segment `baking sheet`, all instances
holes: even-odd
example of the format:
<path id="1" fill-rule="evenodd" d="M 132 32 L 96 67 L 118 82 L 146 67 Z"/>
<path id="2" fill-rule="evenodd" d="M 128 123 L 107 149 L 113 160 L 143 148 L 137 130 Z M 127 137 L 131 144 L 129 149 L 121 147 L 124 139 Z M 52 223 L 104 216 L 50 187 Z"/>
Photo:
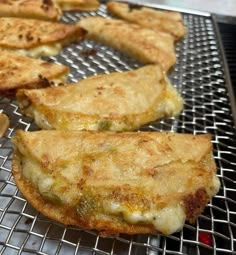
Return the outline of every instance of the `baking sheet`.
<path id="1" fill-rule="evenodd" d="M 141 235 L 133 236 L 121 235 L 117 237 L 103 238 L 98 236 L 95 231 L 85 231 L 76 227 L 66 227 L 43 216 L 31 207 L 20 193 L 16 187 L 11 174 L 12 154 L 13 149 L 11 139 L 16 129 L 31 130 L 38 129 L 31 118 L 26 117 L 21 114 L 16 101 L 0 96 L 0 111 L 8 115 L 10 119 L 10 126 L 4 137 L 0 139 L 0 254 L 121 254 L 217 254 L 233 254 L 235 249 L 236 223 L 236 192 L 235 188 L 236 178 L 235 170 L 236 162 L 236 134 L 232 115 L 230 98 L 226 86 L 226 71 L 214 26 L 213 18 L 209 15 L 202 15 L 183 13 L 184 21 L 188 29 L 188 33 L 185 38 L 176 44 L 177 62 L 169 76 L 173 84 L 184 98 L 184 109 L 178 118 L 168 118 L 142 126 L 141 131 L 171 131 L 183 133 L 211 133 L 214 147 L 214 154 L 221 183 L 221 188 L 194 225 L 186 224 L 183 231 L 166 237 L 159 235 Z M 106 46 L 90 41 L 85 41 L 79 44 L 72 44 L 62 50 L 58 56 L 43 59 L 68 65 L 72 68 L 69 77 L 70 82 L 75 82 L 95 74 L 129 70 L 142 66 L 134 60 Z M 61 20 L 68 23 L 75 22 L 81 18 L 92 15 L 109 16 L 103 4 L 97 12 L 66 12 Z M 207 237 L 208 243 L 203 241 L 202 237 Z"/>

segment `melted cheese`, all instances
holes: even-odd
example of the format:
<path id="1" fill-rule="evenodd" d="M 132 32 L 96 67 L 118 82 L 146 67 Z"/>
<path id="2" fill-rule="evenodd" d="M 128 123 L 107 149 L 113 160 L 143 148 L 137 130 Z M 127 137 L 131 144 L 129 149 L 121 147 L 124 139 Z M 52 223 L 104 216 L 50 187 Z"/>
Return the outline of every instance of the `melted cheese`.
<path id="1" fill-rule="evenodd" d="M 66 187 L 68 186 L 66 181 L 50 174 L 44 171 L 36 161 L 32 159 L 23 157 L 22 162 L 22 173 L 25 178 L 35 187 L 44 198 L 48 200 L 48 198 L 51 202 L 55 202 L 61 201 L 59 202 L 65 205 L 76 206 L 75 202 L 79 199 L 78 198 L 80 195 L 78 191 L 74 189 L 73 190 L 73 186 L 68 190 L 64 193 Z"/>
<path id="2" fill-rule="evenodd" d="M 125 221 L 131 224 L 145 223 L 146 224 L 152 224 L 156 229 L 164 234 L 169 234 L 173 233 L 182 229 L 185 221 L 186 217 L 184 210 L 181 205 L 172 206 L 168 206 L 162 209 L 150 209 L 152 210 L 142 212 L 137 210 L 133 211 L 128 207 L 123 206 L 116 202 L 106 201 L 103 203 L 104 211 L 112 215 L 122 215 Z"/>
<path id="3" fill-rule="evenodd" d="M 67 73 L 64 73 L 52 79 L 49 80 L 51 81 L 55 84 L 52 85 L 57 86 L 66 82 L 67 80 L 67 75 L 68 77 Z"/>
<path id="4" fill-rule="evenodd" d="M 43 56 L 53 56 L 57 54 L 62 49 L 62 45 L 59 43 L 54 43 L 54 44 L 38 46 L 34 48 L 26 49 L 22 49 L 10 50 L 17 54 L 24 56 L 26 56 L 36 58 Z"/>
<path id="5" fill-rule="evenodd" d="M 206 191 L 209 197 L 211 197 L 215 195 L 220 186 L 220 182 L 218 177 L 215 175 L 212 176 L 212 181 L 211 185 L 208 186 L 210 187 L 206 187 Z"/>
<path id="6" fill-rule="evenodd" d="M 38 164 L 36 164 L 33 160 L 23 159 L 23 168 L 22 166 L 23 171 L 23 175 L 26 179 L 30 180 L 31 183 L 38 188 L 40 193 L 47 192 L 49 192 L 51 188 L 55 181 L 46 174 L 42 172 Z"/>
<path id="7" fill-rule="evenodd" d="M 34 115 L 35 121 L 39 126 L 43 126 L 46 129 L 53 129 L 53 127 L 48 121 L 46 117 L 45 119 L 45 115 L 35 111 Z"/>

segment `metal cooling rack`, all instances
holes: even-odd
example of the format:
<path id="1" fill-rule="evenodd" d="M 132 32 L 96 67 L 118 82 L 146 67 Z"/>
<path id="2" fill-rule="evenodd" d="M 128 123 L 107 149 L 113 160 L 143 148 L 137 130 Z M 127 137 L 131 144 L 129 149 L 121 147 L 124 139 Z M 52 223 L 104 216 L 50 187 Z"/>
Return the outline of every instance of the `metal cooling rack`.
<path id="1" fill-rule="evenodd" d="M 236 224 L 236 135 L 232 113 L 230 97 L 226 88 L 228 79 L 217 36 L 212 17 L 208 15 L 200 15 L 183 13 L 184 21 L 188 29 L 188 33 L 184 39 L 176 45 L 177 63 L 171 73 L 170 78 L 184 98 L 184 109 L 178 119 L 172 118 L 154 122 L 141 128 L 141 130 L 170 131 L 193 133 L 211 133 L 214 147 L 214 155 L 218 170 L 218 175 L 221 181 L 221 188 L 219 192 L 208 205 L 204 212 L 198 219 L 195 225 L 186 224 L 181 232 L 165 237 L 161 235 L 142 235 L 132 236 L 122 235 L 118 237 L 104 238 L 98 236 L 96 232 L 83 230 L 76 227 L 66 227 L 43 216 L 31 207 L 17 189 L 13 180 L 11 172 L 12 154 L 13 148 L 10 140 L 16 129 L 31 130 L 36 130 L 37 128 L 32 119 L 22 116 L 18 108 L 17 102 L 0 96 L 0 111 L 10 116 L 10 126 L 4 137 L 0 139 L 0 254 L 8 255 L 15 254 L 48 254 L 52 255 L 70 254 L 101 255 L 128 254 L 145 255 L 164 254 L 205 254 L 235 254 Z M 121 71 L 136 68 L 140 66 L 137 62 L 109 48 L 91 41 L 85 41 L 79 44 L 73 44 L 61 51 L 58 56 L 46 59 L 69 65 L 72 69 L 69 78 L 71 82 L 99 73 L 108 73 L 112 71 Z M 63 16 L 63 22 L 74 22 L 85 16 L 94 15 L 108 16 L 104 4 L 97 12 L 82 13 L 68 12 Z"/>

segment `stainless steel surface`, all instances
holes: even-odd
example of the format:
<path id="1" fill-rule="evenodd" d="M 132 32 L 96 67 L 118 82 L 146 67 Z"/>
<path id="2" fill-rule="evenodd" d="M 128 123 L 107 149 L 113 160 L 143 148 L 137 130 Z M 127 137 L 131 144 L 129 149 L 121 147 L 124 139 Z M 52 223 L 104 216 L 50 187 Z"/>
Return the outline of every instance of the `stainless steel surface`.
<path id="1" fill-rule="evenodd" d="M 235 0 L 207 0 L 209 1 L 201 0 L 180 0 L 182 1 L 176 0 L 120 0 L 118 1 L 123 1 L 137 3 L 143 4 L 145 1 L 145 5 L 160 6 L 160 7 L 164 6 L 168 6 L 168 8 L 182 10 L 180 9 L 190 10 L 190 12 L 194 11 L 199 12 L 209 12 L 207 13 L 222 15 L 227 16 L 236 17 L 236 7 Z"/>
<path id="2" fill-rule="evenodd" d="M 217 40 L 212 18 L 208 16 L 204 16 L 184 13 L 183 17 L 189 32 L 184 39 L 176 45 L 177 63 L 170 75 L 172 81 L 184 98 L 184 110 L 178 118 L 169 118 L 154 122 L 141 128 L 141 130 L 170 131 L 193 133 L 211 133 L 214 147 L 214 155 L 221 184 L 221 188 L 194 225 L 186 224 L 181 232 L 165 237 L 161 235 L 141 235 L 133 236 L 121 235 L 117 237 L 103 238 L 98 236 L 95 231 L 87 231 L 71 226 L 66 227 L 43 216 L 30 206 L 18 190 L 12 178 L 11 169 L 13 148 L 10 140 L 16 129 L 33 130 L 38 129 L 31 119 L 21 115 L 16 101 L 9 99 L 0 96 L 0 111 L 10 116 L 10 126 L 5 136 L 0 139 L 0 254 L 95 254 L 179 254 L 235 254 L 236 228 L 236 175 L 235 171 L 236 163 L 236 135 L 231 108 L 230 98 L 225 84 L 227 80 L 222 55 Z M 137 62 L 105 46 L 89 41 L 85 41 L 79 44 L 74 44 L 67 47 L 57 56 L 48 58 L 50 60 L 59 62 L 71 66 L 70 81 L 74 82 L 94 74 L 127 70 L 141 66 Z M 83 13 L 74 12 L 65 14 L 63 18 L 64 22 L 74 22 L 83 16 L 94 15 L 108 16 L 103 4 L 97 12 Z"/>
<path id="3" fill-rule="evenodd" d="M 189 5 L 185 6 L 183 4 L 182 6 L 180 1 L 176 2 L 177 4 L 169 4 L 169 2 L 164 0 L 164 1 L 149 0 L 145 0 L 145 6 L 150 7 L 162 9 L 166 9 L 176 11 L 188 13 L 205 16 L 209 16 L 211 15 L 210 12 L 202 10 L 201 8 L 196 9 L 192 8 L 191 2 L 189 2 Z M 144 5 L 144 1 L 142 0 L 117 0 L 120 2 L 127 2 L 131 4 Z M 180 3 L 179 6 L 178 3 L 179 3 Z"/>

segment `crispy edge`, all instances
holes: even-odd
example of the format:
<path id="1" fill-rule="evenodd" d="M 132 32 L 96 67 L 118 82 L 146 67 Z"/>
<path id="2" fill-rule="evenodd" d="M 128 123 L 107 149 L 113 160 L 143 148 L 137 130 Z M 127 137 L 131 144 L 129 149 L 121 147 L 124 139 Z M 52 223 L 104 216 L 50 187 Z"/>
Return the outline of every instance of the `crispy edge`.
<path id="1" fill-rule="evenodd" d="M 56 0 L 57 3 L 63 11 L 69 11 L 73 10 L 82 11 L 93 11 L 98 9 L 100 5 L 99 1 L 97 0 L 86 0 L 78 1 L 74 0 L 70 1 Z M 71 6 L 68 5 L 72 4 L 71 5 Z"/>
<path id="2" fill-rule="evenodd" d="M 17 186 L 22 193 L 34 208 L 35 208 L 41 213 L 46 216 L 48 216 L 54 220 L 61 222 L 62 222 L 67 225 L 71 224 L 75 224 L 72 217 L 71 219 L 66 215 L 70 215 L 71 214 L 66 214 L 62 209 L 58 208 L 56 208 L 56 206 L 42 198 L 42 196 L 38 193 L 36 188 L 28 181 L 22 176 L 22 169 L 19 150 L 15 149 L 13 157 L 12 170 L 14 180 Z"/>
<path id="3" fill-rule="evenodd" d="M 186 215 L 187 220 L 192 224 L 195 222 L 197 217 L 203 212 L 205 207 L 209 201 L 209 198 L 205 189 L 204 188 L 200 188 L 193 194 L 188 194 L 183 200 L 184 207 Z"/>
<path id="4" fill-rule="evenodd" d="M 15 97 L 18 90 L 21 89 L 36 89 L 50 87 L 48 86 L 54 85 L 52 81 L 50 81 L 58 76 L 62 75 L 66 75 L 68 76 L 70 70 L 69 67 L 62 65 L 60 65 L 61 69 L 61 71 L 56 74 L 56 77 L 55 77 L 52 75 L 46 77 L 39 74 L 39 78 L 37 81 L 20 84 L 14 87 L 7 87 L 9 86 L 1 87 L 0 85 L 0 93 L 6 97 L 13 98 Z M 50 62 L 45 62 L 45 64 L 53 64 Z"/>

